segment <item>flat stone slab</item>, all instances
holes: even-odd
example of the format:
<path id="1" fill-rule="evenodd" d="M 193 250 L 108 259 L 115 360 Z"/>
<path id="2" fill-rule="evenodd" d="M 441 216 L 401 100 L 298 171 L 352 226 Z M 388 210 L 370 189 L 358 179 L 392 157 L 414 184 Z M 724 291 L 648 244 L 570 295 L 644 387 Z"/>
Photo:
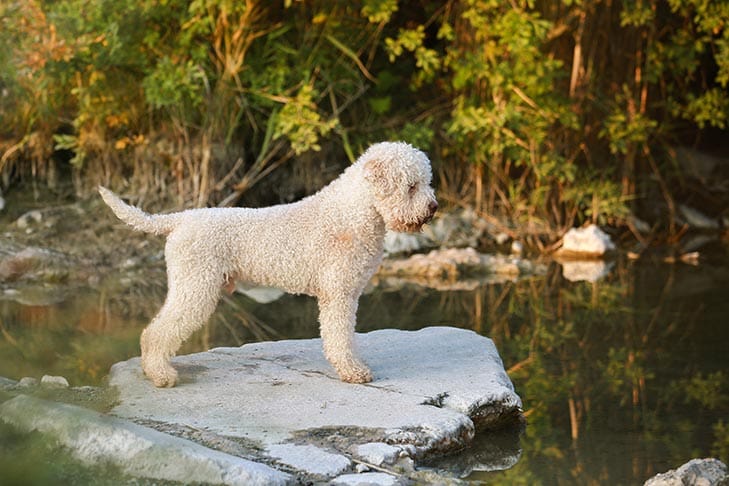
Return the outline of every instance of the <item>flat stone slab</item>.
<path id="1" fill-rule="evenodd" d="M 87 464 L 113 464 L 132 476 L 191 483 L 242 485 L 281 485 L 294 483 L 293 477 L 268 466 L 210 449 L 201 445 L 117 418 L 72 405 L 52 402 L 24 395 L 20 395 L 0 404 L 0 420 L 25 432 L 39 432 L 68 448 L 78 459 Z"/>
<path id="2" fill-rule="evenodd" d="M 521 404 L 492 341 L 471 331 L 446 327 L 432 327 L 417 331 L 382 330 L 357 335 L 357 344 L 363 357 L 372 369 L 375 377 L 371 384 L 355 385 L 341 382 L 324 358 L 320 339 L 280 341 L 250 344 L 237 348 L 219 348 L 206 352 L 173 358 L 173 363 L 180 373 L 180 383 L 172 389 L 157 389 L 143 376 L 138 358 L 115 364 L 110 372 L 110 384 L 119 390 L 119 401 L 112 414 L 172 431 L 198 431 L 243 443 L 268 463 L 281 466 L 284 470 L 328 479 L 355 469 L 350 459 L 357 461 L 359 447 L 377 442 L 399 448 L 400 454 L 389 454 L 391 460 L 416 459 L 457 450 L 472 440 L 476 431 L 514 421 L 520 414 Z M 364 461 L 371 456 L 369 448 L 360 448 Z M 313 457 L 312 461 L 301 461 L 303 456 Z"/>

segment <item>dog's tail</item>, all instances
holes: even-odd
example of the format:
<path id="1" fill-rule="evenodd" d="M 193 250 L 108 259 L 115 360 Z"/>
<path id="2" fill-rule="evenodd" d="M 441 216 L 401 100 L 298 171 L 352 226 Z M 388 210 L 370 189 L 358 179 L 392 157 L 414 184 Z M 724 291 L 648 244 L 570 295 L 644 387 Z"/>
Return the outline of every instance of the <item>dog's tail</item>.
<path id="1" fill-rule="evenodd" d="M 117 195 L 105 187 L 99 186 L 98 191 L 105 202 L 112 210 L 119 219 L 128 224 L 139 231 L 161 235 L 167 235 L 178 226 L 178 214 L 160 215 L 151 215 L 122 201 Z"/>

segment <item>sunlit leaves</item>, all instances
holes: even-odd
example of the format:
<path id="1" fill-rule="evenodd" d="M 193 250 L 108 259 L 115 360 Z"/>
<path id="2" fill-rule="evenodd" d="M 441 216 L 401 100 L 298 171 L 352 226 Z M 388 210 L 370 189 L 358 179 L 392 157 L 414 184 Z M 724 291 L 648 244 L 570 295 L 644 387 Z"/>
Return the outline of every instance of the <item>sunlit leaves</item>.
<path id="1" fill-rule="evenodd" d="M 151 72 L 143 81 L 144 92 L 148 103 L 155 108 L 160 108 L 172 106 L 182 106 L 195 107 L 203 101 L 203 94 L 205 78 L 203 70 L 190 60 L 178 64 L 168 57 L 164 57 L 159 61 Z"/>
<path id="2" fill-rule="evenodd" d="M 717 371 L 706 376 L 698 375 L 692 377 L 686 383 L 682 383 L 681 386 L 685 390 L 687 400 L 693 401 L 710 410 L 725 410 L 729 409 L 729 375 L 721 371 Z"/>
<path id="3" fill-rule="evenodd" d="M 444 2 L 399 2 L 395 0 L 363 0 L 359 2 L 267 2 L 259 0 L 56 0 L 33 0 L 0 4 L 0 82 L 5 94 L 0 99 L 3 133 L 14 154 L 30 156 L 28 140 L 36 140 L 36 163 L 47 158 L 54 145 L 74 151 L 74 162 L 99 159 L 123 172 L 128 169 L 120 153 L 133 145 L 116 143 L 130 136 L 173 138 L 182 153 L 203 140 L 241 151 L 254 160 L 270 160 L 322 147 L 326 140 L 352 154 L 374 140 L 407 136 L 437 148 L 433 158 L 444 158 L 456 173 L 466 167 L 478 172 L 481 186 L 491 191 L 490 206 L 516 221 L 547 222 L 556 226 L 578 224 L 586 220 L 617 221 L 624 215 L 632 183 L 645 176 L 638 158 L 673 139 L 675 126 L 690 123 L 695 130 L 729 126 L 729 3 L 700 0 L 624 0 L 619 2 L 460 0 Z M 213 162 L 222 175 L 234 166 L 225 158 Z M 281 154 L 259 157 L 262 149 L 281 150 Z"/>
<path id="4" fill-rule="evenodd" d="M 611 153 L 625 155 L 628 151 L 630 147 L 636 144 L 642 144 L 647 142 L 652 131 L 657 125 L 656 120 L 651 120 L 642 114 L 636 113 L 632 115 L 618 108 L 613 111 L 606 119 L 601 135 L 608 140 Z"/>
<path id="5" fill-rule="evenodd" d="M 322 147 L 318 144 L 319 138 L 329 133 L 337 124 L 337 119 L 323 120 L 317 110 L 314 100 L 315 90 L 309 85 L 304 85 L 298 92 L 295 98 L 287 101 L 276 117 L 274 139 L 284 136 L 288 138 L 294 151 L 298 154 L 310 150 L 318 151 Z"/>
<path id="6" fill-rule="evenodd" d="M 395 38 L 385 38 L 385 45 L 389 54 L 389 59 L 392 62 L 406 51 L 413 52 L 422 47 L 424 38 L 425 38 L 424 26 L 421 25 L 414 29 L 400 29 L 398 36 Z"/>
<path id="7" fill-rule="evenodd" d="M 654 6 L 653 2 L 646 0 L 637 0 L 635 1 L 627 1 L 623 2 L 623 8 L 620 13 L 620 23 L 622 27 L 630 26 L 639 27 L 648 25 L 654 20 L 655 16 Z"/>
<path id="8" fill-rule="evenodd" d="M 692 94 L 687 97 L 687 103 L 685 111 L 683 112 L 685 117 L 693 121 L 700 127 L 710 126 L 722 129 L 726 128 L 729 121 L 729 96 L 726 91 L 718 88 L 713 88 L 697 96 Z"/>
<path id="9" fill-rule="evenodd" d="M 362 15 L 366 17 L 370 22 L 375 23 L 385 22 L 389 21 L 391 17 L 398 9 L 398 0 L 363 0 Z"/>

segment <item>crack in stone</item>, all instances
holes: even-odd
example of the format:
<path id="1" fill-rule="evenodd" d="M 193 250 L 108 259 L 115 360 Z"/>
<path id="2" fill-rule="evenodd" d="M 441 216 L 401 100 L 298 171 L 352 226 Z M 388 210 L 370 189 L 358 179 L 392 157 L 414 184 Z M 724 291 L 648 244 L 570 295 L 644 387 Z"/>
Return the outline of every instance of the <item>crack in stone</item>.
<path id="1" fill-rule="evenodd" d="M 437 408 L 444 408 L 444 400 L 449 396 L 449 392 L 442 392 L 433 397 L 429 397 L 424 400 L 420 405 L 426 405 L 433 406 Z"/>

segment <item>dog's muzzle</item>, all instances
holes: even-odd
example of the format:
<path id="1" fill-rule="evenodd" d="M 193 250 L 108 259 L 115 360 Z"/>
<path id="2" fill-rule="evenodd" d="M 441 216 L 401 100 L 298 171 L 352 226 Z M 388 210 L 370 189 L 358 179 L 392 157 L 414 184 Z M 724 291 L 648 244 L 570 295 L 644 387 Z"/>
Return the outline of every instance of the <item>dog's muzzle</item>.
<path id="1" fill-rule="evenodd" d="M 422 223 L 422 224 L 426 224 L 430 222 L 433 218 L 438 209 L 438 205 L 437 201 L 434 200 L 429 203 L 428 208 L 428 214 Z"/>
<path id="2" fill-rule="evenodd" d="M 428 212 L 424 218 L 416 223 L 407 224 L 407 231 L 412 232 L 417 232 L 422 230 L 422 226 L 430 222 L 433 218 L 438 208 L 438 203 L 434 200 L 429 203 L 428 208 Z"/>

